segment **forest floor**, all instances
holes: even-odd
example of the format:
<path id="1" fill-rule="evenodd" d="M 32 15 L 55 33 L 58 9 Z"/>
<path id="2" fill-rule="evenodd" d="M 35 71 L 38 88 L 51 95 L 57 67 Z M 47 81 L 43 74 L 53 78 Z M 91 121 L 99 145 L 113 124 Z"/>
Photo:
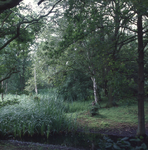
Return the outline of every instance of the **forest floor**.
<path id="1" fill-rule="evenodd" d="M 102 134 L 115 136 L 122 137 L 122 136 L 125 137 L 135 137 L 137 132 L 137 126 L 138 128 L 137 124 L 124 123 L 122 122 L 123 123 L 118 122 L 114 122 L 111 120 L 105 120 L 103 123 L 103 121 L 100 123 L 99 124 L 100 120 L 99 122 L 96 118 L 94 123 L 99 125 L 93 128 L 88 128 L 89 130 L 87 131 L 94 133 L 100 133 Z M 83 118 L 78 118 L 77 120 L 81 126 L 90 126 L 91 122 L 90 120 L 88 121 L 87 119 L 82 117 Z M 148 137 L 148 121 L 146 124 L 145 122 L 146 134 Z"/>
<path id="2" fill-rule="evenodd" d="M 100 128 L 96 129 L 98 128 L 94 129 L 89 129 L 90 132 L 95 133 L 100 133 L 105 135 L 109 135 L 119 137 L 135 137 L 137 132 L 137 125 L 132 125 L 132 126 L 127 123 L 119 123 L 115 124 L 115 126 L 105 128 L 99 129 Z M 145 125 L 146 129 L 146 134 L 148 137 L 148 123 Z"/>

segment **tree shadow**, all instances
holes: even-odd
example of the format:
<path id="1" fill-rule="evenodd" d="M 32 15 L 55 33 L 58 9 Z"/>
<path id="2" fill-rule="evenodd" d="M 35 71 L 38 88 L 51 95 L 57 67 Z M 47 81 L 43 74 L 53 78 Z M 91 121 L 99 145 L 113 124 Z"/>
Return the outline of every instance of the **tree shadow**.
<path id="1" fill-rule="evenodd" d="M 92 117 L 96 118 L 108 118 L 106 116 L 98 113 L 98 114 Z"/>

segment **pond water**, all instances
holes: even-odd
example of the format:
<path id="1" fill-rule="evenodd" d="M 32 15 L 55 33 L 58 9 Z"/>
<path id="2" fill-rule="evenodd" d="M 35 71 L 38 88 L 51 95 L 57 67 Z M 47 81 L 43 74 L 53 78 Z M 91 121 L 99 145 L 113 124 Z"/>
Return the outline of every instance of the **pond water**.
<path id="1" fill-rule="evenodd" d="M 113 145 L 116 146 L 120 146 L 118 145 L 124 142 L 120 140 L 124 138 L 125 137 L 102 135 L 98 133 L 82 132 L 76 132 L 74 133 L 70 133 L 64 134 L 66 133 L 56 134 L 51 134 L 48 139 L 46 137 L 42 136 L 38 136 L 28 137 L 26 136 L 22 138 L 15 138 L 15 140 L 17 140 L 21 142 L 29 142 L 47 144 L 58 145 L 62 146 L 78 148 L 82 148 L 86 150 L 88 150 L 93 149 L 93 150 L 97 149 L 101 150 L 102 148 L 107 150 L 111 148 L 105 148 L 105 147 Z M 126 143 L 128 147 L 128 143 L 129 141 L 132 147 L 141 146 L 144 142 L 147 147 L 148 150 L 148 137 L 142 138 L 144 137 L 139 138 L 135 138 L 129 137 L 131 138 L 127 138 L 123 140 L 126 141 L 125 144 L 120 145 L 122 146 L 126 146 Z M 130 141 L 131 139 L 135 139 L 135 141 Z M 127 147 L 126 147 L 126 150 L 131 149 Z M 10 138 L 13 139 L 14 141 L 14 138 Z"/>
<path id="2" fill-rule="evenodd" d="M 24 141 L 26 141 L 42 143 L 46 144 L 59 145 L 68 147 L 83 148 L 90 150 L 90 149 L 92 146 L 92 144 L 97 145 L 97 141 L 101 138 L 102 138 L 102 135 L 98 134 L 92 134 L 82 133 L 76 132 L 78 133 L 71 133 L 65 134 L 65 133 L 50 135 L 48 139 L 44 137 L 38 137 L 38 136 L 30 138 L 26 137 L 22 139 L 19 140 Z"/>

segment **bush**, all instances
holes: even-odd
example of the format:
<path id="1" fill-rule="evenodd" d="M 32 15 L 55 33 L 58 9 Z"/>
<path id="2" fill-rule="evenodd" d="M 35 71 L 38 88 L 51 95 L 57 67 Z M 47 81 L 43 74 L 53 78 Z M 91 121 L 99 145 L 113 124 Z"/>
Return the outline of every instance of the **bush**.
<path id="1" fill-rule="evenodd" d="M 19 104 L 20 102 L 18 99 L 14 98 L 15 99 L 9 100 L 10 99 L 0 102 L 0 106 L 3 107 L 3 106 L 10 105 Z"/>
<path id="2" fill-rule="evenodd" d="M 98 114 L 99 106 L 99 105 L 94 103 L 93 105 L 91 102 L 90 107 L 90 112 L 91 116 L 94 116 Z"/>

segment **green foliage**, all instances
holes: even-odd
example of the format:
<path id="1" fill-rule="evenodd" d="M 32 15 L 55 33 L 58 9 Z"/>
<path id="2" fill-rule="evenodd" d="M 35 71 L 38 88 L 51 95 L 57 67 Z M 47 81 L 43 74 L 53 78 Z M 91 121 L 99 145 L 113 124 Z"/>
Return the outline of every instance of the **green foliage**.
<path id="1" fill-rule="evenodd" d="M 4 88 L 1 88 L 0 86 L 0 93 L 3 93 L 4 92 Z"/>
<path id="2" fill-rule="evenodd" d="M 73 121 L 69 118 L 66 117 L 64 113 L 64 106 L 62 101 L 49 98 L 49 96 L 41 96 L 41 101 L 37 104 L 33 102 L 35 101 L 31 99 L 27 96 L 23 95 L 19 96 L 20 102 L 18 106 L 18 104 L 9 106 L 2 107 L 0 110 L 0 133 L 5 136 L 11 134 L 16 137 L 21 137 L 26 135 L 29 136 L 39 135 L 49 137 L 50 132 L 51 133 L 58 133 L 61 131 L 65 132 L 68 130 L 73 130 L 74 126 Z"/>
<path id="3" fill-rule="evenodd" d="M 98 104 L 93 105 L 91 104 L 90 112 L 91 116 L 94 116 L 98 114 L 99 106 Z"/>
<path id="4" fill-rule="evenodd" d="M 34 101 L 40 101 L 40 97 L 36 96 L 34 97 Z"/>
<path id="5" fill-rule="evenodd" d="M 15 93 L 16 91 L 21 93 L 24 89 L 26 80 L 30 77 L 30 71 L 29 71 L 31 64 L 31 60 L 32 62 L 29 52 L 31 51 L 30 47 L 34 42 L 35 37 L 38 32 L 40 31 L 42 23 L 43 23 L 41 20 L 35 21 L 37 16 L 35 12 L 29 7 L 27 5 L 27 7 L 22 4 L 16 8 L 14 8 L 11 10 L 7 10 L 0 14 L 1 15 L 0 19 L 0 23 L 2 24 L 0 27 L 1 36 L 0 37 L 0 48 L 4 48 L 0 50 L 0 77 L 1 79 L 6 78 L 8 79 L 5 83 L 6 84 L 7 82 L 7 91 L 10 92 Z M 16 75 L 14 77 L 13 74 L 15 74 Z M 26 13 L 27 10 L 27 15 Z"/>
<path id="6" fill-rule="evenodd" d="M 0 103 L 0 107 L 7 106 L 5 105 L 10 105 L 19 104 L 21 102 L 16 98 L 10 100 L 8 99 L 4 100 L 1 102 Z"/>
<path id="7" fill-rule="evenodd" d="M 120 130 L 120 127 L 123 123 L 123 125 L 127 125 L 127 126 L 131 125 L 135 126 L 136 123 L 137 125 L 137 116 L 138 112 L 137 107 L 137 103 L 135 103 L 130 106 L 126 106 L 126 107 L 119 104 L 117 107 L 106 108 L 106 102 L 102 101 L 101 104 L 101 108 L 99 108 L 99 112 L 97 116 L 91 117 L 90 112 L 91 105 L 89 104 L 91 103 L 90 100 L 87 104 L 87 105 L 86 109 L 81 112 L 78 111 L 70 114 L 72 116 L 77 116 L 78 121 L 80 118 L 80 122 L 83 126 L 87 125 L 90 129 L 95 128 L 107 128 L 111 126 L 115 126 L 113 127 L 118 129 L 116 130 Z M 148 119 L 148 111 L 147 113 L 148 104 L 146 101 L 145 103 L 145 120 L 147 123 Z M 78 104 L 83 106 L 84 104 L 82 103 L 81 105 L 80 103 Z M 118 125 L 119 123 L 119 127 Z"/>
<path id="8" fill-rule="evenodd" d="M 64 112 L 67 113 L 76 113 L 74 112 L 78 113 L 79 112 L 88 110 L 88 106 L 90 102 L 91 101 L 81 101 L 67 102 L 68 101 L 64 102 L 64 107 L 65 105 L 64 110 Z"/>
<path id="9" fill-rule="evenodd" d="M 134 96 L 133 98 L 124 98 L 120 100 L 119 99 L 119 104 L 126 107 L 131 106 L 137 104 L 137 100 Z"/>
<path id="10" fill-rule="evenodd" d="M 138 45 L 135 36 L 137 29 L 133 28 L 133 23 L 137 22 L 135 15 L 135 13 L 140 11 L 142 15 L 147 15 L 147 2 L 143 2 L 138 5 L 138 1 L 110 1 L 85 1 L 70 0 L 65 1 L 66 5 L 64 15 L 59 19 L 53 17 L 56 21 L 56 26 L 50 30 L 49 28 L 41 35 L 36 36 L 36 33 L 46 26 L 42 24 L 44 20 L 38 21 L 37 25 L 27 23 L 21 25 L 19 32 L 20 33 L 19 37 L 3 48 L 0 52 L 0 78 L 3 78 L 10 74 L 15 68 L 19 68 L 20 73 L 12 77 L 8 82 L 4 82 L 5 88 L 7 84 L 7 91 L 13 93 L 21 93 L 25 88 L 27 92 L 32 92 L 37 84 L 39 88 L 43 88 L 51 86 L 58 88 L 58 96 L 62 98 L 65 101 L 73 102 L 74 101 L 85 101 L 91 99 L 93 90 L 91 78 L 95 78 L 99 92 L 104 89 L 109 93 L 109 97 L 113 97 L 113 101 L 119 101 L 122 107 L 131 106 L 135 103 L 130 99 L 119 100 L 124 97 L 137 96 L 137 85 L 138 81 L 137 72 L 137 55 L 136 50 Z M 10 39 L 15 36 L 16 27 L 24 20 L 30 22 L 37 14 L 31 16 L 21 13 L 25 8 L 19 7 L 12 10 L 8 10 L 0 15 L 1 26 L 0 31 L 0 48 Z M 23 134 L 25 131 L 26 127 L 29 129 L 27 133 L 32 136 L 35 132 L 34 129 L 42 135 L 46 134 L 48 138 L 52 126 L 44 120 L 39 127 L 35 123 L 21 124 L 21 130 L 17 131 L 18 125 L 14 125 L 14 135 L 21 136 L 23 127 Z M 74 112 L 85 109 L 77 106 L 62 106 L 62 111 L 69 112 Z M 41 98 L 37 96 L 32 99 L 32 103 L 37 102 L 36 104 L 39 110 L 45 106 L 42 104 L 46 98 Z M 147 38 L 147 22 L 143 16 L 143 19 L 143 37 L 144 41 L 142 45 L 146 46 L 145 42 Z M 39 43 L 32 45 L 33 49 L 31 57 L 28 49 L 34 42 L 35 37 L 39 37 Z M 97 115 L 98 107 L 94 106 L 90 108 L 91 115 Z M 137 114 L 137 110 L 128 108 L 127 114 L 128 112 L 131 116 Z M 146 80 L 145 84 L 146 86 L 145 91 L 147 95 L 147 71 L 145 70 Z M 143 67 L 147 70 L 147 58 L 145 58 L 146 65 Z M 57 27 L 59 22 L 63 21 L 64 23 L 60 24 L 60 28 Z M 36 70 L 36 79 L 33 71 L 34 67 Z M 118 149 L 118 145 L 116 143 L 113 148 Z M 4 102 L 3 106 L 9 104 Z M 0 93 L 3 92 L 1 87 Z M 47 129 L 47 133 L 43 132 Z M 112 89 L 111 93 L 109 89 Z M 50 27 L 53 25 L 52 22 Z"/>
<path id="11" fill-rule="evenodd" d="M 86 75 L 80 71 L 71 71 L 73 72 L 69 72 L 71 73 L 66 75 L 68 76 L 66 76 L 64 81 L 63 82 L 58 88 L 58 92 L 59 96 L 60 96 L 64 99 L 62 100 L 69 101 L 76 101 L 81 100 L 81 101 L 85 100 L 89 100 L 89 96 L 92 95 L 92 84 L 89 76 Z"/>
<path id="12" fill-rule="evenodd" d="M 40 94 L 36 96 L 41 98 L 40 99 L 37 104 L 32 97 L 37 97 L 34 95 L 30 97 L 26 95 L 18 95 L 17 98 L 20 102 L 19 104 L 3 106 L 0 110 L 0 132 L 3 136 L 7 135 L 11 135 L 15 137 L 20 137 L 27 136 L 31 137 L 39 135 L 39 136 L 43 136 L 47 138 L 53 133 L 59 133 L 63 132 L 65 133 L 75 131 L 77 123 L 72 119 L 72 115 L 76 113 L 78 117 L 82 117 L 82 113 L 87 114 L 86 111 L 90 110 L 90 101 L 76 101 L 72 103 L 63 101 L 55 97 L 56 90 L 49 90 L 39 90 Z M 100 117 L 101 122 L 99 123 L 101 127 L 109 127 L 109 123 L 107 119 L 111 120 L 115 123 L 117 121 L 122 121 L 126 120 L 131 122 L 132 118 L 135 118 L 136 114 L 128 114 L 128 108 L 122 107 L 118 108 L 110 108 L 109 110 L 105 108 L 99 108 L 99 114 L 93 117 L 89 117 L 98 124 L 97 119 Z M 109 137 L 100 138 L 95 140 L 95 144 L 101 149 L 113 150 L 118 149 L 125 150 L 123 149 L 135 150 L 130 144 L 136 140 L 142 142 L 143 138 L 142 135 L 140 138 L 134 139 L 129 140 L 127 137 L 123 138 L 116 141 L 111 140 Z M 136 147 L 137 150 L 140 150 L 140 148 L 147 149 L 146 143 L 145 145 L 144 143 Z M 13 101 L 15 95 L 7 95 L 6 99 L 7 98 Z M 91 121 L 87 117 L 87 122 Z M 138 107 L 132 105 L 131 107 Z M 126 114 L 130 115 L 129 118 Z M 48 93 L 50 95 L 47 95 L 47 91 Z M 81 118 L 83 121 L 85 120 Z"/>
<path id="13" fill-rule="evenodd" d="M 133 141 L 137 141 L 137 139 L 129 139 L 129 137 L 125 137 L 118 140 L 116 142 L 109 138 L 108 136 L 104 136 L 103 139 L 99 140 L 99 147 L 103 150 L 103 149 L 110 150 L 126 150 L 124 149 L 131 150 L 141 150 L 139 149 L 147 150 L 147 147 L 145 143 L 142 143 L 141 146 L 139 146 L 133 147 L 130 142 Z"/>

